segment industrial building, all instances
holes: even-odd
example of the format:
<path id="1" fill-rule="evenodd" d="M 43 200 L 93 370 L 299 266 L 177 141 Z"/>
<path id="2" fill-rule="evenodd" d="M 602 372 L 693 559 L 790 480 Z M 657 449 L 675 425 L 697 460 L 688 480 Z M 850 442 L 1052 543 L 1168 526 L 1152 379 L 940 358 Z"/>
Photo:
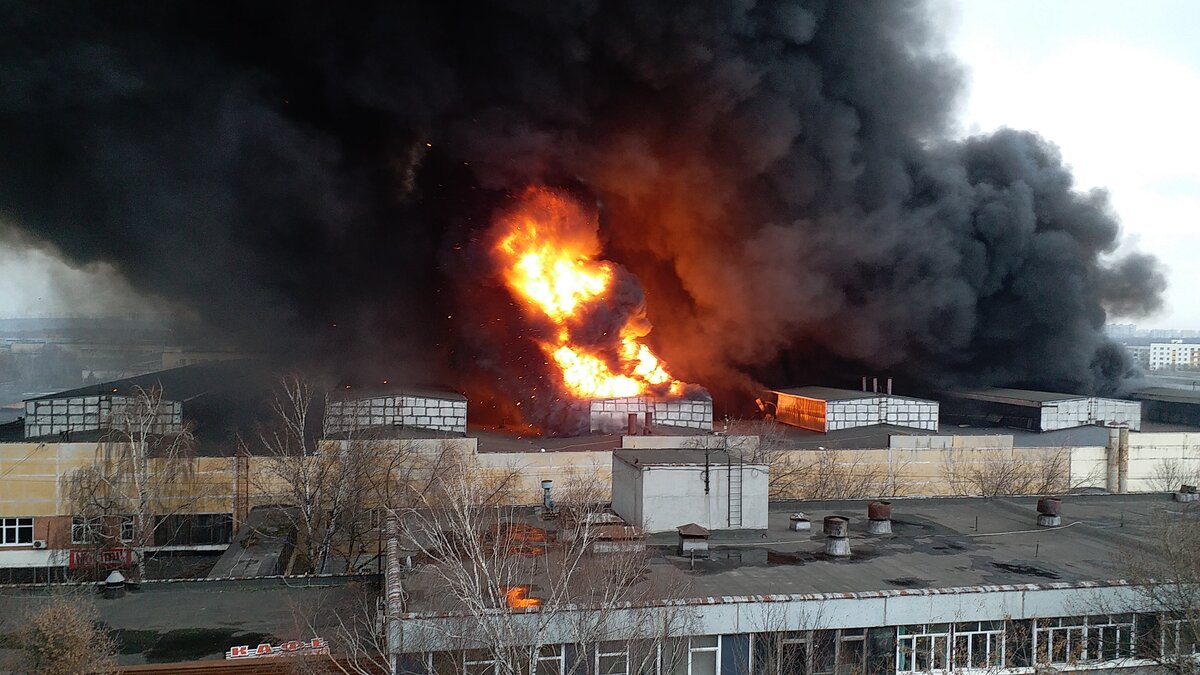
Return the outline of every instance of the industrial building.
<path id="1" fill-rule="evenodd" d="M 937 432 L 939 421 L 939 406 L 937 402 L 871 391 L 861 391 L 809 386 L 768 391 L 763 402 L 767 413 L 779 422 L 800 428 L 823 433 L 883 424 Z"/>
<path id="2" fill-rule="evenodd" d="M 578 416 L 582 419 L 575 427 L 589 432 L 638 434 L 660 426 L 709 431 L 713 430 L 713 406 L 711 398 L 706 395 L 691 398 L 681 397 L 664 398 L 649 396 L 621 398 L 604 398 L 585 400 L 578 403 Z"/>
<path id="3" fill-rule="evenodd" d="M 1029 390 L 1000 388 L 954 390 L 943 392 L 942 418 L 948 423 L 993 426 L 1001 426 L 1045 432 L 1090 425 L 1121 426 L 1137 431 L 1141 429 L 1141 407 L 1138 402 L 1125 400 Z"/>
<path id="4" fill-rule="evenodd" d="M 1181 620 L 1166 608 L 1149 606 L 1144 595 L 1121 579 L 1108 561 L 1120 546 L 1143 546 L 1151 513 L 1174 504 L 1164 495 L 1072 496 L 1063 498 L 906 500 L 892 503 L 852 501 L 771 504 L 765 531 L 708 530 L 691 526 L 645 537 L 645 583 L 656 589 L 642 602 L 614 607 L 548 604 L 530 609 L 506 610 L 507 634 L 539 640 L 538 673 L 545 663 L 554 672 L 726 674 L 996 672 L 1156 672 L 1158 658 L 1196 649 Z M 518 645 L 491 645 L 462 627 L 483 619 L 447 608 L 445 596 L 435 603 L 437 573 L 394 565 L 386 575 L 392 653 L 400 673 L 489 672 L 498 667 L 497 650 Z M 555 523 L 533 518 L 530 527 L 555 528 Z M 529 583 L 529 597 L 539 597 L 537 578 Z M 684 545 L 695 538 L 703 544 L 699 548 Z"/>
<path id="5" fill-rule="evenodd" d="M 673 531 L 683 525 L 696 524 L 709 530 L 734 529 L 763 529 L 767 528 L 768 468 L 765 464 L 746 463 L 722 450 L 690 448 L 686 449 L 618 450 L 612 454 L 612 510 L 627 523 L 648 532 Z"/>
<path id="6" fill-rule="evenodd" d="M 1145 419 L 1166 424 L 1200 427 L 1200 391 L 1169 388 L 1156 387 L 1141 389 L 1132 393 L 1130 397 L 1140 402 Z"/>
<path id="7" fill-rule="evenodd" d="M 406 387 L 375 395 L 366 395 L 356 392 L 354 396 L 345 396 L 327 401 L 324 417 L 324 429 L 327 434 L 342 434 L 367 431 L 373 429 L 410 428 L 464 434 L 467 430 L 467 398 L 461 394 L 444 390 Z"/>

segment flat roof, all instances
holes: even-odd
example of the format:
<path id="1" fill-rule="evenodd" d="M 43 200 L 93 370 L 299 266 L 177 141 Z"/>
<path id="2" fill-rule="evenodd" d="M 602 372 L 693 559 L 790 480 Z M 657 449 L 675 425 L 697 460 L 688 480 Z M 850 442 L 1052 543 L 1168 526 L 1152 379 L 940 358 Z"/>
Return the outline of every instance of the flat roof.
<path id="1" fill-rule="evenodd" d="M 941 393 L 945 396 L 952 398 L 968 399 L 1035 407 L 1040 407 L 1043 403 L 1066 400 L 1087 399 L 1087 395 L 1019 389 L 990 387 L 990 388 L 947 390 Z"/>
<path id="2" fill-rule="evenodd" d="M 678 556 L 678 532 L 672 531 L 647 537 L 647 570 L 640 581 L 659 598 L 704 601 L 712 597 L 865 592 L 1031 584 L 1072 584 L 1116 580 L 1122 576 L 1114 560 L 1124 548 L 1142 546 L 1156 508 L 1175 506 L 1168 494 L 1070 495 L 1062 497 L 1062 527 L 1037 528 L 1036 497 L 992 498 L 925 498 L 892 500 L 892 535 L 872 535 L 867 532 L 867 500 L 778 502 L 770 504 L 767 530 L 712 530 L 709 539 L 709 558 Z M 449 611 L 434 572 L 420 567 L 406 582 L 412 612 Z M 847 559 L 825 556 L 821 519 L 832 514 L 848 518 L 851 555 Z M 813 522 L 811 531 L 794 532 L 789 528 L 791 514 L 803 511 Z"/>
<path id="3" fill-rule="evenodd" d="M 1134 399 L 1200 405 L 1200 390 L 1181 389 L 1162 387 L 1150 387 L 1131 392 L 1130 397 Z"/>
<path id="4" fill-rule="evenodd" d="M 868 392 L 849 389 L 845 389 L 817 386 L 805 386 L 782 389 L 769 390 L 774 393 L 827 401 L 846 400 L 854 400 L 886 396 L 886 393 Z"/>
<path id="5" fill-rule="evenodd" d="M 246 379 L 261 379 L 261 363 L 251 359 L 232 360 L 207 362 L 152 372 L 128 378 L 99 383 L 73 389 L 37 396 L 26 400 L 31 401 L 109 395 L 115 394 L 125 396 L 134 395 L 137 388 L 148 389 L 161 386 L 163 398 L 179 401 L 186 401 L 195 397 L 215 391 L 226 390 L 234 386 L 247 386 Z"/>
<path id="6" fill-rule="evenodd" d="M 361 610 L 366 596 L 372 604 L 379 593 L 377 576 L 328 577 L 146 582 L 119 599 L 95 599 L 98 619 L 111 629 L 123 646 L 116 659 L 121 665 L 223 658 L 229 646 L 311 639 L 314 635 L 331 639 L 337 636 L 339 612 L 348 617 Z M 0 616 L 16 616 L 47 601 L 59 587 L 23 587 L 0 588 Z M 0 659 L 5 650 L 0 646 Z"/>
<path id="7" fill-rule="evenodd" d="M 613 451 L 614 457 L 631 465 L 644 466 L 688 466 L 703 465 L 707 462 L 711 464 L 726 464 L 730 458 L 727 452 L 716 449 L 672 448 L 670 449 L 621 449 Z"/>
<path id="8" fill-rule="evenodd" d="M 1108 428 L 1096 425 L 1090 425 L 1066 429 L 1042 432 L 998 426 L 940 424 L 936 432 L 907 427 L 881 424 L 823 432 L 802 429 L 779 423 L 770 433 L 777 434 L 781 441 L 795 449 L 887 449 L 891 436 L 986 436 L 990 435 L 1013 436 L 1013 447 L 1055 447 L 1064 446 L 1101 447 L 1107 444 Z M 761 421 L 734 422 L 730 434 L 762 434 Z"/>
<path id="9" fill-rule="evenodd" d="M 334 391 L 331 398 L 335 400 L 346 401 L 385 397 L 409 396 L 458 401 L 467 401 L 467 397 L 463 394 L 452 389 L 432 386 L 389 385 L 377 384 L 365 385 L 367 386 L 343 385 Z"/>

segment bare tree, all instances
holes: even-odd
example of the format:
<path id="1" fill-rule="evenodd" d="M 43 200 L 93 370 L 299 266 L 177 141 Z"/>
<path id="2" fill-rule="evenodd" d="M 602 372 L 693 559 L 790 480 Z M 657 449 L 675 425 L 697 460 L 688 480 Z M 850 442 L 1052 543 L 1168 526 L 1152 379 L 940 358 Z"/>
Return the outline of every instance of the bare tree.
<path id="1" fill-rule="evenodd" d="M 1125 579 L 1133 585 L 1138 597 L 1134 607 L 1098 608 L 1102 611 L 1152 611 L 1156 616 L 1157 623 L 1154 630 L 1141 631 L 1139 649 L 1142 657 L 1156 661 L 1165 671 L 1179 675 L 1195 675 L 1200 673 L 1200 555 L 1200 506 L 1191 501 L 1156 510 L 1146 530 L 1148 536 L 1143 545 L 1124 548 L 1118 556 L 1118 565 Z"/>
<path id="2" fill-rule="evenodd" d="M 954 494 L 962 496 L 981 496 L 988 497 L 1064 493 L 1073 487 L 1070 471 L 1070 450 L 1065 448 L 1018 451 L 999 449 L 983 451 L 949 450 L 945 453 L 941 467 L 941 475 Z"/>
<path id="3" fill-rule="evenodd" d="M 21 627 L 16 634 L 18 648 L 11 666 L 14 671 L 50 675 L 77 675 L 81 673 L 108 673 L 115 668 L 116 643 L 98 623 L 95 607 L 88 599 L 78 594 L 64 593 L 51 596 L 45 603 L 30 604 Z"/>
<path id="4" fill-rule="evenodd" d="M 215 492 L 216 488 L 196 479 L 195 441 L 190 426 L 181 416 L 177 403 L 163 399 L 161 387 L 148 388 L 136 387 L 133 396 L 113 401 L 110 430 L 98 447 L 96 461 L 65 476 L 66 487 L 74 516 L 81 521 L 73 533 L 73 540 L 79 541 L 80 529 L 84 536 L 81 542 L 95 552 L 119 544 L 132 550 L 138 578 L 145 578 L 147 549 L 154 545 L 169 516 L 186 511 Z M 98 556 L 92 555 L 92 563 L 98 562 Z"/>
<path id="5" fill-rule="evenodd" d="M 1150 484 L 1153 491 L 1164 492 L 1173 492 L 1177 490 L 1183 485 L 1200 485 L 1200 468 L 1187 468 L 1181 459 L 1168 459 L 1164 458 L 1155 466 L 1153 475 L 1150 480 Z"/>
<path id="6" fill-rule="evenodd" d="M 560 646 L 564 635 L 598 660 L 612 659 L 635 665 L 658 657 L 669 635 L 681 633 L 678 613 L 669 610 L 640 612 L 632 608 L 658 595 L 644 580 L 648 563 L 644 549 L 608 540 L 604 535 L 618 532 L 625 543 L 637 542 L 638 532 L 627 526 L 614 524 L 604 510 L 608 486 L 595 479 L 559 486 L 557 518 L 543 521 L 525 508 L 510 506 L 519 478 L 519 471 L 483 473 L 470 456 L 459 455 L 444 464 L 438 480 L 411 506 L 394 510 L 401 536 L 422 562 L 411 579 L 410 593 L 422 593 L 431 610 L 459 617 L 440 623 L 428 649 L 451 650 L 437 671 L 458 672 L 472 659 L 492 664 L 497 673 L 514 674 L 529 673 L 533 664 Z M 588 672 L 583 663 L 567 664 L 564 672 Z M 604 551 L 596 551 L 597 544 L 610 546 Z"/>

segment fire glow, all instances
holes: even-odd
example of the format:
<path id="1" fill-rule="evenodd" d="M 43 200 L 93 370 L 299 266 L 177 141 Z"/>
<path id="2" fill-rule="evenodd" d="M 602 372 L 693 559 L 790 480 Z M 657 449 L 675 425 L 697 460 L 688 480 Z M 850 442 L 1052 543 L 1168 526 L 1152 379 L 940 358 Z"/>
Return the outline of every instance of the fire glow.
<path id="1" fill-rule="evenodd" d="M 551 324 L 551 338 L 537 341 L 542 350 L 559 368 L 565 388 L 577 398 L 605 398 L 630 397 L 648 393 L 680 394 L 684 385 L 670 376 L 660 359 L 641 340 L 651 331 L 642 311 L 627 317 L 607 345 L 583 345 L 572 334 L 586 327 L 587 317 L 608 300 L 618 268 L 611 262 L 597 259 L 600 249 L 596 223 L 572 197 L 548 189 L 531 187 L 526 190 L 516 207 L 499 218 L 501 234 L 493 250 L 502 267 L 504 280 L 512 295 Z"/>
<path id="2" fill-rule="evenodd" d="M 505 599 L 507 607 L 513 609 L 524 609 L 541 606 L 542 602 L 541 599 L 528 596 L 529 586 L 514 586 L 509 588 L 505 592 Z"/>

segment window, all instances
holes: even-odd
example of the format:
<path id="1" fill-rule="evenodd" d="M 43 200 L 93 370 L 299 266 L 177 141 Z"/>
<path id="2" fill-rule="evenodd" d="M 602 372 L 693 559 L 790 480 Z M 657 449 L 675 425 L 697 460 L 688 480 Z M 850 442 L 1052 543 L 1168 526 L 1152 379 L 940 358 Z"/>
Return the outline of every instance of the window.
<path id="1" fill-rule="evenodd" d="M 600 642 L 596 650 L 596 674 L 601 675 L 628 675 L 628 651 L 625 643 L 616 641 Z"/>
<path id="2" fill-rule="evenodd" d="M 12 518 L 0 518 L 0 545 L 15 546 L 33 544 L 33 517 L 14 517 Z"/>
<path id="3" fill-rule="evenodd" d="M 179 514 L 157 517 L 153 537 L 155 546 L 189 546 L 227 544 L 230 542 L 232 533 L 232 514 Z"/>
<path id="4" fill-rule="evenodd" d="M 1194 633 L 1192 622 L 1185 618 L 1166 618 L 1161 623 L 1161 636 L 1162 640 L 1161 651 L 1162 656 L 1169 659 L 1173 657 L 1184 656 L 1200 653 L 1200 641 Z"/>
<path id="5" fill-rule="evenodd" d="M 485 650 L 471 650 L 463 653 L 463 673 L 466 675 L 495 675 L 496 669 L 495 657 L 489 652 Z"/>
<path id="6" fill-rule="evenodd" d="M 132 542 L 135 537 L 135 520 L 134 516 L 118 516 L 118 537 L 121 542 L 126 543 Z"/>
<path id="7" fill-rule="evenodd" d="M 1047 663 L 1073 663 L 1085 661 L 1115 661 L 1133 656 L 1135 648 L 1134 637 L 1134 617 L 1130 614 L 1108 616 L 1073 617 L 1038 620 L 1035 635 L 1035 648 L 1038 662 Z"/>
<path id="8" fill-rule="evenodd" d="M 1004 662 L 1004 621 L 985 621 L 979 622 L 960 623 L 954 626 L 952 663 L 956 669 L 974 668 L 978 669 L 999 668 Z"/>
<path id="9" fill-rule="evenodd" d="M 756 673 L 768 673 L 772 675 L 858 675 L 869 671 L 867 667 L 867 629 L 843 629 L 837 630 L 803 631 L 784 633 L 764 633 L 754 636 L 754 669 Z"/>
<path id="10" fill-rule="evenodd" d="M 688 675 L 716 675 L 718 671 L 720 644 L 720 636 L 699 636 L 689 638 L 689 664 Z"/>
<path id="11" fill-rule="evenodd" d="M 75 545 L 87 545 L 99 543 L 103 541 L 103 518 L 98 516 L 94 517 L 73 516 L 72 518 L 71 531 L 71 543 Z"/>
<path id="12" fill-rule="evenodd" d="M 950 660 L 951 624 L 905 625 L 898 628 L 897 649 L 897 672 L 927 672 L 935 670 L 943 671 L 948 669 Z"/>
<path id="13" fill-rule="evenodd" d="M 540 646 L 533 670 L 534 675 L 561 675 L 565 672 L 564 653 L 563 645 L 546 645 L 541 647 Z"/>

